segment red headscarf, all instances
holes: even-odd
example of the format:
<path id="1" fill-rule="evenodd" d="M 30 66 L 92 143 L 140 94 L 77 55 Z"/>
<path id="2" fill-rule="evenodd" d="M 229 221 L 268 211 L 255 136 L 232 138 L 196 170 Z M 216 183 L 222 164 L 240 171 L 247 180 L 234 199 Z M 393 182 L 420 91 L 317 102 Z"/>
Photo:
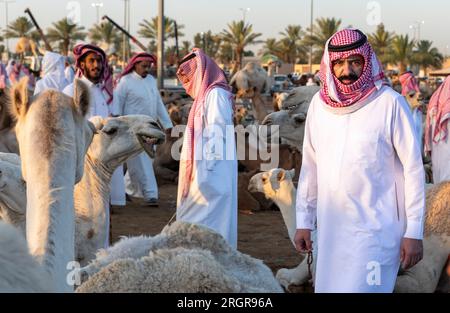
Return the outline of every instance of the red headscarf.
<path id="1" fill-rule="evenodd" d="M 102 58 L 103 66 L 102 65 L 103 70 L 101 82 L 103 83 L 102 89 L 107 95 L 107 103 L 111 105 L 113 98 L 113 83 L 111 70 L 108 63 L 105 52 L 100 48 L 94 45 L 86 44 L 77 44 L 73 49 L 73 54 L 75 59 L 76 71 L 76 77 L 80 77 L 85 74 L 82 69 L 80 64 L 83 57 L 90 53 L 94 53 L 98 55 Z"/>
<path id="2" fill-rule="evenodd" d="M 136 54 L 130 59 L 128 64 L 126 67 L 119 76 L 116 81 L 116 85 L 119 82 L 122 77 L 128 74 L 133 70 L 135 65 L 140 62 L 144 61 L 148 61 L 152 64 L 156 64 L 157 58 L 153 55 L 145 52 L 141 52 Z"/>
<path id="3" fill-rule="evenodd" d="M 322 86 L 320 92 L 321 99 L 328 105 L 333 108 L 340 108 L 349 107 L 355 104 L 360 103 L 376 90 L 381 88 L 384 83 L 382 67 L 365 35 L 360 30 L 348 28 L 337 32 L 327 41 L 322 59 L 320 70 L 320 77 L 322 82 Z M 346 85 L 340 82 L 333 72 L 332 66 L 332 62 L 339 59 L 347 58 L 353 55 L 361 55 L 364 59 L 364 67 L 361 75 L 353 84 Z"/>
<path id="4" fill-rule="evenodd" d="M 450 118 L 450 76 L 448 76 L 443 83 L 433 94 L 428 105 L 427 112 L 426 120 L 425 137 L 425 151 L 431 151 L 431 141 L 436 143 L 446 138 L 448 133 L 447 129 L 447 125 L 446 121 Z"/>
<path id="5" fill-rule="evenodd" d="M 230 98 L 232 97 L 230 88 L 223 72 L 213 60 L 200 49 L 194 48 L 192 52 L 181 60 L 180 65 L 177 71 L 177 75 L 186 91 L 194 100 L 193 104 L 190 110 L 185 134 L 186 138 L 183 144 L 183 149 L 185 153 L 181 158 L 181 164 L 180 171 L 182 171 L 182 176 L 180 176 L 180 185 L 182 189 L 182 200 L 187 196 L 192 176 L 194 153 L 194 133 L 202 130 L 203 126 L 202 119 L 202 115 L 205 101 L 210 90 L 214 88 L 221 88 L 230 92 Z"/>
<path id="6" fill-rule="evenodd" d="M 402 88 L 402 95 L 405 96 L 411 92 L 420 92 L 419 86 L 416 79 L 411 71 L 408 71 L 399 76 L 399 80 L 401 84 Z"/>

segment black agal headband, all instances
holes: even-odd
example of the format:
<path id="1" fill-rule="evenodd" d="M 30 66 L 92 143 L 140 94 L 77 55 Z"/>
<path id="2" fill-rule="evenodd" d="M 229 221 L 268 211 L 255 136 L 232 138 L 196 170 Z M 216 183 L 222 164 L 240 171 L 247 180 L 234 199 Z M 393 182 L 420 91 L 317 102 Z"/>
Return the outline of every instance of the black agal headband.
<path id="1" fill-rule="evenodd" d="M 345 45 L 332 45 L 330 40 L 330 42 L 328 46 L 328 51 L 331 52 L 343 52 L 356 49 L 362 46 L 363 45 L 367 42 L 367 36 L 362 32 L 360 30 L 356 29 L 355 31 L 359 33 L 361 36 L 361 38 L 353 43 Z"/>

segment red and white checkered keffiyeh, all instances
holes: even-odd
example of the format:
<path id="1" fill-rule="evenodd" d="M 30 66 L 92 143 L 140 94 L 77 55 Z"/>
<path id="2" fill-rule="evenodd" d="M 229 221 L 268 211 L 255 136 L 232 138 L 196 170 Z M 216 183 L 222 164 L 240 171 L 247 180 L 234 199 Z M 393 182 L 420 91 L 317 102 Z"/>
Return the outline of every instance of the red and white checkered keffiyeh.
<path id="1" fill-rule="evenodd" d="M 185 138 L 180 161 L 180 179 L 179 183 L 182 190 L 182 199 L 185 199 L 188 193 L 192 177 L 194 154 L 194 134 L 203 131 L 203 117 L 205 101 L 210 90 L 214 88 L 221 88 L 230 92 L 230 99 L 232 96 L 231 91 L 223 72 L 213 60 L 200 49 L 194 48 L 192 52 L 181 60 L 177 73 L 179 79 L 186 91 L 194 100 L 193 104 L 190 110 L 186 130 L 184 134 Z"/>
<path id="2" fill-rule="evenodd" d="M 156 58 L 154 55 L 144 52 L 139 52 L 141 53 L 136 53 L 129 61 L 127 66 L 126 67 L 115 81 L 115 85 L 117 85 L 121 78 L 126 75 L 130 73 L 134 68 L 135 65 L 140 62 L 145 61 L 149 61 L 152 65 L 156 64 Z"/>
<path id="3" fill-rule="evenodd" d="M 450 117 L 450 76 L 448 76 L 445 81 L 441 85 L 433 94 L 428 105 L 427 110 L 425 133 L 425 152 L 431 152 L 431 142 L 437 143 L 441 140 L 443 140 L 447 137 L 448 133 L 447 125 L 447 121 Z"/>
<path id="4" fill-rule="evenodd" d="M 336 46 L 344 46 L 353 44 L 362 39 L 365 35 L 359 30 L 349 28 L 337 32 L 327 41 L 321 63 L 320 72 L 320 78 L 322 82 L 322 86 L 320 92 L 321 99 L 329 106 L 333 108 L 348 108 L 353 105 L 360 103 L 376 90 L 381 88 L 385 84 L 383 81 L 384 75 L 381 65 L 368 41 L 356 48 L 343 51 L 335 52 L 329 51 L 329 45 Z M 339 59 L 347 58 L 353 55 L 361 55 L 364 59 L 364 65 L 362 73 L 358 80 L 351 84 L 347 85 L 340 82 L 333 72 L 332 66 L 332 62 Z"/>
<path id="5" fill-rule="evenodd" d="M 408 71 L 399 76 L 399 80 L 401 84 L 402 88 L 402 95 L 405 96 L 412 92 L 420 92 L 419 86 L 416 79 L 411 71 Z"/>
<path id="6" fill-rule="evenodd" d="M 106 94 L 107 98 L 107 104 L 111 104 L 113 99 L 113 81 L 112 72 L 107 60 L 105 52 L 100 48 L 94 45 L 88 44 L 77 44 L 73 49 L 73 54 L 75 59 L 76 65 L 76 77 L 81 77 L 84 73 L 82 68 L 80 64 L 83 57 L 89 53 L 95 53 L 101 57 L 103 64 L 103 70 L 101 82 L 102 84 L 102 91 Z"/>

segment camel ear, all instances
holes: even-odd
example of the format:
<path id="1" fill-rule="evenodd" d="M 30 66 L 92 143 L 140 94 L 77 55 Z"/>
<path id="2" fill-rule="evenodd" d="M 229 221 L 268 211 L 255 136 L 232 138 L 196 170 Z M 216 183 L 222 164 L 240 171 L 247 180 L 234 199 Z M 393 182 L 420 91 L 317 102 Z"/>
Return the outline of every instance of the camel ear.
<path id="1" fill-rule="evenodd" d="M 13 117 L 17 119 L 20 115 L 25 115 L 30 105 L 28 95 L 28 83 L 29 79 L 28 76 L 25 76 L 16 84 L 11 88 L 11 92 L 10 96 L 11 100 L 10 105 L 10 111 Z"/>
<path id="2" fill-rule="evenodd" d="M 279 183 L 280 182 L 284 180 L 285 178 L 285 171 L 282 169 L 281 168 L 277 175 L 277 179 Z"/>
<path id="3" fill-rule="evenodd" d="M 104 127 L 105 121 L 101 116 L 93 116 L 95 117 L 91 117 L 89 120 L 94 126 L 96 131 L 98 131 L 102 129 Z"/>
<path id="4" fill-rule="evenodd" d="M 88 86 L 79 79 L 75 79 L 74 82 L 74 93 L 73 98 L 74 104 L 79 113 L 83 116 L 87 116 L 86 115 L 89 110 L 90 102 L 90 94 Z"/>
<path id="5" fill-rule="evenodd" d="M 295 168 L 292 169 L 287 171 L 288 175 L 289 178 L 292 179 L 294 178 L 295 174 Z"/>

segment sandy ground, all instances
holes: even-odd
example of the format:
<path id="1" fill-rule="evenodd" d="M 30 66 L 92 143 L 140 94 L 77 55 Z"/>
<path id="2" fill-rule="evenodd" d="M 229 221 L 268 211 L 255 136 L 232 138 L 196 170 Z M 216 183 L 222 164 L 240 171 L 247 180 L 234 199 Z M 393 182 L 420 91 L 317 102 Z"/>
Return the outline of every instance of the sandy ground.
<path id="1" fill-rule="evenodd" d="M 238 214 L 238 250 L 253 257 L 263 260 L 266 265 L 270 267 L 275 274 L 278 269 L 285 267 L 291 268 L 298 265 L 302 258 L 295 250 L 289 239 L 288 234 L 279 211 L 258 211 L 252 215 L 242 214 Z M 162 185 L 159 189 L 160 194 L 159 207 L 151 207 L 143 206 L 141 201 L 133 198 L 133 202 L 128 202 L 126 207 L 113 207 L 112 218 L 112 238 L 113 242 L 117 241 L 120 236 L 131 236 L 144 234 L 149 235 L 157 235 L 169 221 L 175 212 L 177 185 Z M 289 291 L 296 292 L 310 291 L 310 288 L 300 287 L 292 287 Z"/>

